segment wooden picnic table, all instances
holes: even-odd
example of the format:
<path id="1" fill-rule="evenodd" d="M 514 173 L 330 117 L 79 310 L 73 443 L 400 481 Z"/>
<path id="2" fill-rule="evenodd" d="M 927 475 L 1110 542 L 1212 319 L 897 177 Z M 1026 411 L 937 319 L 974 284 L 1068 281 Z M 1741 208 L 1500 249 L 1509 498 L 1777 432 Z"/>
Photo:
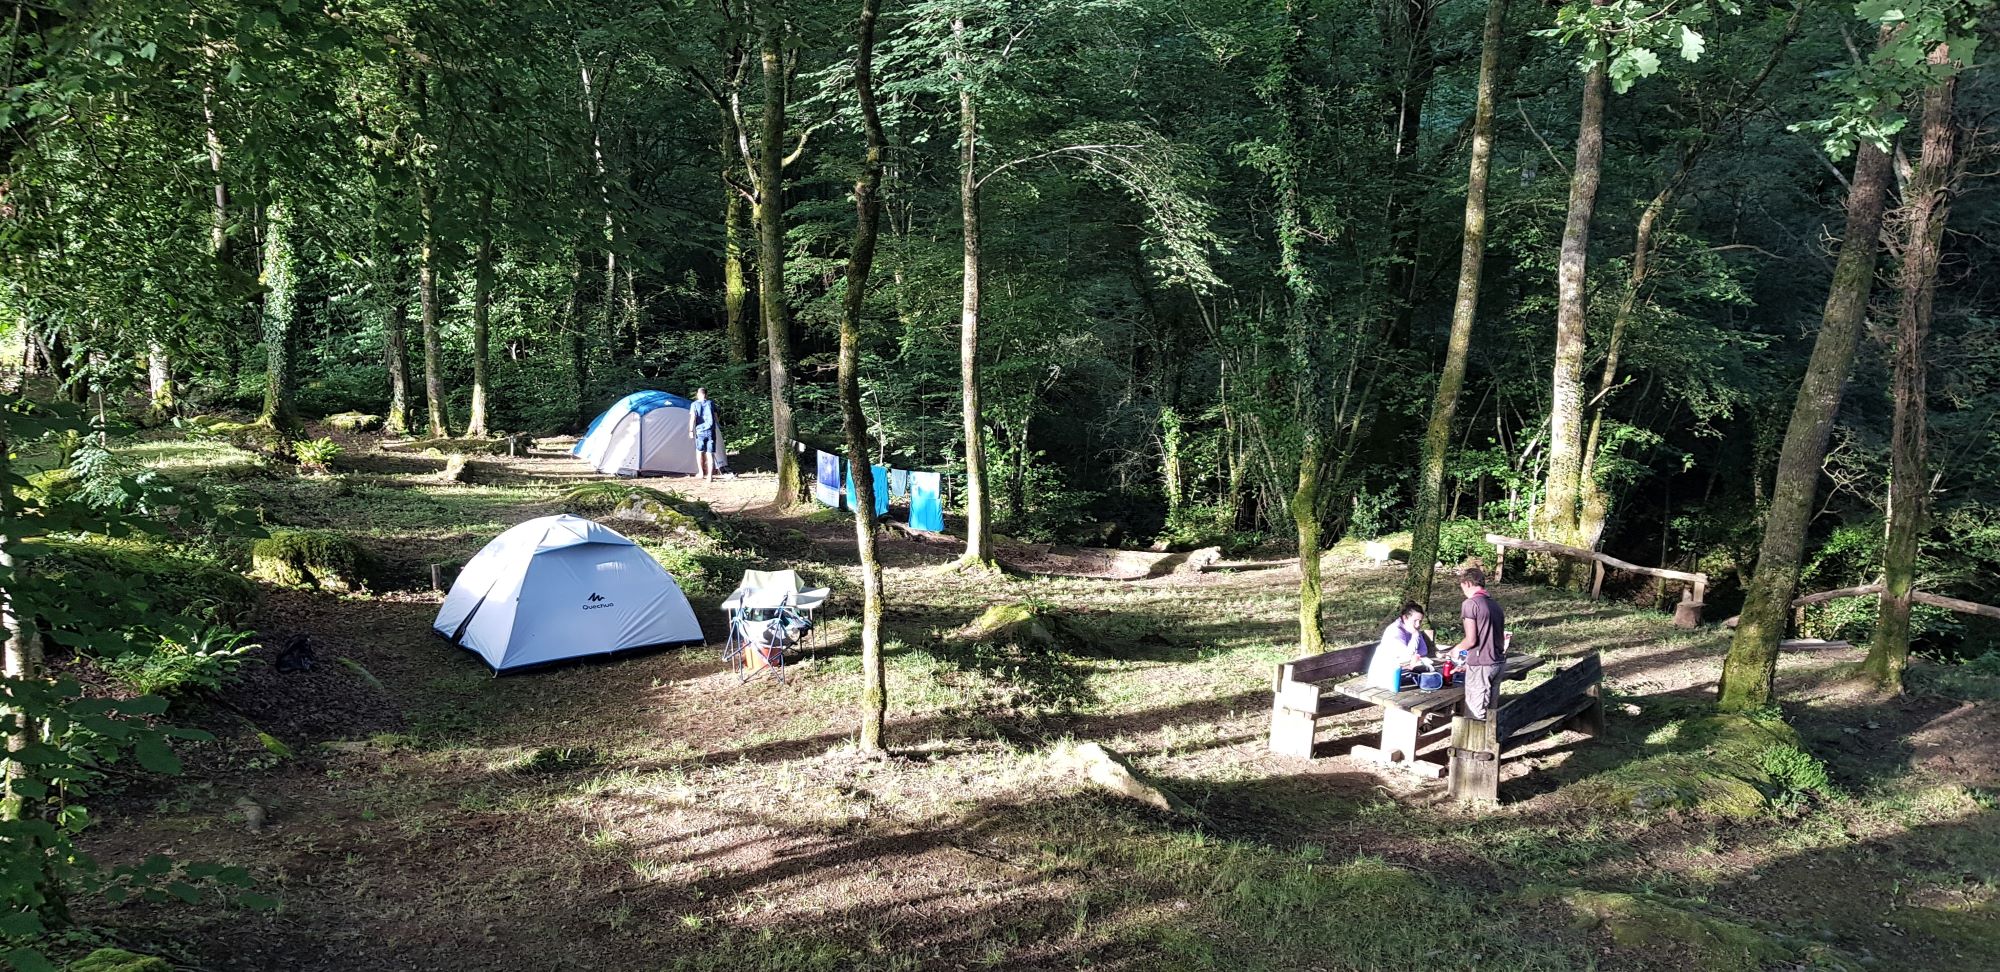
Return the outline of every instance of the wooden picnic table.
<path id="1" fill-rule="evenodd" d="M 1450 717 L 1466 694 L 1462 683 L 1427 692 L 1417 689 L 1393 691 L 1369 685 L 1365 674 L 1334 685 L 1336 693 L 1382 707 L 1383 725 L 1379 746 L 1355 745 L 1349 752 L 1353 757 L 1403 769 L 1434 779 L 1443 777 L 1449 769 L 1445 763 L 1417 759 L 1423 718 L 1429 714 Z M 1515 653 L 1505 658 L 1500 675 L 1503 681 L 1521 678 L 1545 662 L 1541 657 Z M 1435 735 L 1448 731 L 1450 725 L 1448 717 L 1432 730 Z"/>

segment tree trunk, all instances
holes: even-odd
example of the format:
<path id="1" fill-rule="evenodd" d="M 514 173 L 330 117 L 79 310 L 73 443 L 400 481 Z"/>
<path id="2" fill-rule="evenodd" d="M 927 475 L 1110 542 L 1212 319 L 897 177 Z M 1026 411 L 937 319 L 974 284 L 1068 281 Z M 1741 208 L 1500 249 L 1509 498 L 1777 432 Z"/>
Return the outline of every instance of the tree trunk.
<path id="1" fill-rule="evenodd" d="M 1467 366 L 1472 328 L 1476 320 L 1486 233 L 1486 197 L 1492 148 L 1493 120 L 1499 56 L 1508 0 L 1489 0 L 1484 26 L 1464 218 L 1460 273 L 1447 350 L 1423 443 L 1411 553 L 1404 592 L 1405 599 L 1428 605 L 1433 583 L 1440 525 L 1440 496 L 1455 414 Z"/>
<path id="2" fill-rule="evenodd" d="M 450 435 L 445 413 L 445 395 L 441 362 L 440 311 L 437 281 L 435 225 L 435 187 L 420 175 L 417 187 L 422 234 L 419 246 L 419 282 L 420 316 L 423 344 L 428 433 L 430 437 L 441 438 Z"/>
<path id="3" fill-rule="evenodd" d="M 490 324 L 490 309 L 495 249 L 491 221 L 493 191 L 490 185 L 482 194 L 479 210 L 480 239 L 475 254 L 472 316 L 473 332 L 473 371 L 470 409 L 466 431 L 467 437 L 484 437 L 489 433 L 487 427 L 490 390 L 489 362 Z"/>
<path id="4" fill-rule="evenodd" d="M 777 479 L 774 502 L 783 509 L 798 503 L 803 486 L 796 448 L 797 427 L 792 408 L 792 345 L 785 279 L 785 235 L 783 194 L 786 84 L 779 23 L 767 23 L 762 30 L 761 55 L 764 100 L 761 139 L 757 163 L 757 204 L 753 207 L 759 235 L 758 270 L 761 314 L 765 326 Z"/>
<path id="5" fill-rule="evenodd" d="M 725 200 L 723 226 L 723 297 L 726 325 L 727 362 L 734 368 L 748 368 L 756 358 L 757 338 L 753 320 L 746 312 L 748 301 L 748 286 L 745 270 L 746 253 L 744 248 L 746 204 L 742 194 L 730 179 L 735 163 L 737 148 L 731 137 L 732 127 L 727 107 L 723 111 L 725 123 L 723 145 L 722 183 Z"/>
<path id="6" fill-rule="evenodd" d="M 40 640 L 33 624 L 24 622 L 15 612 L 16 572 L 19 566 L 15 557 L 17 537 L 0 535 L 0 577 L 6 580 L 0 588 L 0 628 L 4 628 L 4 673 L 7 678 L 22 681 L 42 679 L 45 675 Z M 14 781 L 26 775 L 24 764 L 9 758 L 5 763 L 5 792 L 0 794 L 0 820 L 15 821 L 27 815 L 28 800 L 12 790 Z M 11 712 L 15 724 L 5 743 L 9 752 L 18 752 L 34 744 L 41 735 L 41 724 L 24 712 Z M 11 525 L 16 517 L 16 498 L 12 489 L 0 490 L 0 521 Z M 11 442 L 0 442 L 0 480 L 14 475 Z M 10 401 L 6 407 L 11 411 L 15 404 Z"/>
<path id="7" fill-rule="evenodd" d="M 976 102 L 966 72 L 959 72 L 960 133 L 960 186 L 963 232 L 963 280 L 960 339 L 961 386 L 966 488 L 967 544 L 961 563 L 986 569 L 995 565 L 991 536 L 991 505 L 983 433 L 979 349 L 981 318 L 981 270 L 979 184 L 976 172 L 977 144 L 979 126 Z M 960 58 L 970 56 L 964 47 L 965 24 L 962 16 L 954 17 L 953 30 Z"/>
<path id="8" fill-rule="evenodd" d="M 1555 351 L 1552 378 L 1550 445 L 1543 500 L 1536 514 L 1539 538 L 1573 546 L 1578 540 L 1578 500 L 1583 462 L 1583 368 L 1585 360 L 1587 264 L 1590 227 L 1601 176 L 1607 75 L 1602 62 L 1586 73 L 1565 230 L 1560 247 Z"/>
<path id="9" fill-rule="evenodd" d="M 1317 655 L 1325 649 L 1321 622 L 1322 602 L 1321 540 L 1319 518 L 1323 441 L 1319 430 L 1307 428 L 1299 459 L 1297 484 L 1290 503 L 1299 552 L 1300 584 L 1299 629 L 1299 655 Z"/>
<path id="10" fill-rule="evenodd" d="M 1872 286 L 1890 164 L 1885 152 L 1864 142 L 1858 148 L 1846 208 L 1845 234 L 1831 282 L 1818 336 L 1785 434 L 1755 570 L 1721 677 L 1719 705 L 1726 710 L 1756 709 L 1771 702 L 1778 650 L 1795 590 L 1821 467 L 1863 325 Z"/>
<path id="11" fill-rule="evenodd" d="M 875 498 L 866 420 L 863 412 L 859 378 L 863 318 L 868 280 L 875 254 L 881 205 L 878 193 L 886 144 L 876 107 L 872 76 L 874 32 L 879 0 L 862 0 L 854 79 L 867 144 L 865 162 L 855 182 L 856 228 L 847 264 L 839 347 L 839 380 L 847 458 L 855 474 L 853 480 L 857 500 L 854 510 L 858 554 L 863 577 L 861 644 L 863 689 L 858 747 L 865 752 L 881 752 L 886 711 L 886 684 L 881 648 L 882 570 L 876 551 Z"/>
<path id="12" fill-rule="evenodd" d="M 1910 594 L 1914 580 L 1919 537 L 1923 533 L 1928 482 L 1925 469 L 1927 393 L 1925 346 L 1931 325 L 1933 297 L 1953 185 L 1957 174 L 1956 151 L 1959 132 L 1953 116 L 1956 78 L 1949 78 L 1929 88 L 1924 98 L 1919 168 L 1904 190 L 1901 220 L 1904 238 L 1893 374 L 1894 398 L 1887 534 L 1884 555 L 1884 589 L 1880 597 L 1878 623 L 1863 671 L 1888 692 L 1900 694 L 1910 646 Z M 1949 47 L 1940 43 L 1928 57 L 1935 71 L 1951 69 Z"/>
<path id="13" fill-rule="evenodd" d="M 1390 127 L 1395 179 L 1385 211 L 1385 223 L 1389 230 L 1391 256 L 1386 275 L 1386 286 L 1391 303 L 1388 336 L 1391 347 L 1407 347 L 1416 299 L 1417 265 L 1421 239 L 1421 220 L 1410 217 L 1413 207 L 1423 196 L 1418 157 L 1424 107 L 1437 64 L 1428 38 L 1438 6 L 1437 0 L 1402 0 L 1382 7 L 1384 17 L 1396 18 L 1383 33 L 1401 42 L 1402 62 L 1393 68 L 1394 76 L 1386 87 L 1393 92 Z"/>
<path id="14" fill-rule="evenodd" d="M 294 405 L 298 338 L 296 322 L 298 307 L 296 255 L 293 246 L 289 209 L 283 202 L 274 200 L 265 207 L 266 224 L 261 282 L 265 290 L 261 304 L 262 332 L 266 350 L 266 388 L 264 404 L 259 421 L 281 430 L 292 430 L 299 424 Z"/>
<path id="15" fill-rule="evenodd" d="M 390 243 L 388 253 L 390 280 L 384 318 L 385 337 L 384 348 L 389 382 L 389 403 L 384 425 L 390 435 L 407 436 L 411 428 L 411 407 L 409 355 L 407 337 L 408 296 L 407 255 L 404 244 L 398 239 Z"/>
<path id="16" fill-rule="evenodd" d="M 1305 54 L 1306 23 L 1302 0 L 1287 0 L 1288 37 L 1281 54 L 1276 107 L 1280 114 L 1280 157 L 1274 169 L 1282 276 L 1290 296 L 1284 341 L 1296 373 L 1298 401 L 1293 416 L 1299 440 L 1294 483 L 1286 505 L 1295 530 L 1300 568 L 1299 653 L 1316 654 L 1323 649 L 1320 498 L 1325 462 L 1325 403 L 1327 392 L 1323 378 L 1322 337 L 1311 325 L 1317 291 L 1302 252 L 1307 235 L 1303 181 L 1305 96 L 1298 74 Z"/>
<path id="17" fill-rule="evenodd" d="M 173 410 L 175 402 L 174 386 L 172 381 L 170 363 L 166 349 L 158 340 L 149 340 L 147 358 L 148 372 L 149 408 L 157 416 L 167 415 Z"/>
<path id="18" fill-rule="evenodd" d="M 1611 329 L 1606 343 L 1605 358 L 1596 394 L 1589 406 L 1589 426 L 1582 455 L 1583 465 L 1578 478 L 1579 510 L 1577 546 L 1595 550 L 1599 544 L 1608 515 L 1610 496 L 1597 475 L 1600 452 L 1608 448 L 1601 444 L 1602 428 L 1606 403 L 1616 383 L 1623 343 L 1635 310 L 1638 298 L 1649 273 L 1652 238 L 1657 225 L 1677 186 L 1677 178 L 1654 196 L 1642 213 L 1636 227 L 1632 260 L 1624 293 L 1613 315 Z"/>

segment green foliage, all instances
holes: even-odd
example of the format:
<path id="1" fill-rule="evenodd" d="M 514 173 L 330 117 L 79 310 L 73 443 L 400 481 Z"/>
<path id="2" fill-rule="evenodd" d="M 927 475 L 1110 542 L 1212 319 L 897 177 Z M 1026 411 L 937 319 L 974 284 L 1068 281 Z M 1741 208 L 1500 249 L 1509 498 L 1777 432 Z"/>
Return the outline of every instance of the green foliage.
<path id="1" fill-rule="evenodd" d="M 100 894 L 113 903 L 136 899 L 152 903 L 199 900 L 205 886 L 243 887 L 249 880 L 243 870 L 205 864 L 180 864 L 159 855 L 131 867 L 105 868 L 80 850 L 76 837 L 91 824 L 88 802 L 105 772 L 129 760 L 149 772 L 178 772 L 172 740 L 207 739 L 206 734 L 158 723 L 168 703 L 158 696 L 117 699 L 87 696 L 74 678 L 52 678 L 38 659 L 45 638 L 84 655 L 114 658 L 151 631 L 170 629 L 175 613 L 197 610 L 193 603 L 157 603 L 157 592 L 133 582 L 147 575 L 117 553 L 107 553 L 109 537 L 166 532 L 165 512 L 177 517 L 212 516 L 213 510 L 199 494 L 173 490 L 174 503 L 102 504 L 46 495 L 0 506 L 0 544 L 11 557 L 0 569 L 0 585 L 15 616 L 37 619 L 20 646 L 25 672 L 0 678 L 0 733 L 15 737 L 5 754 L 5 814 L 0 816 L 0 912 L 7 916 L 0 934 L 16 968 L 49 967 L 38 946 L 68 919 L 67 899 L 79 893 Z M 92 429 L 74 410 L 32 403 L 10 395 L 0 405 L 0 439 L 20 449 L 40 446 Z M 19 496 L 28 485 L 10 450 L 0 454 L 0 491 Z M 51 534 L 90 537 L 90 541 L 34 542 Z M 147 568 L 157 576 L 173 572 L 155 559 Z M 169 486 L 148 490 L 147 500 L 164 499 Z"/>
<path id="2" fill-rule="evenodd" d="M 197 693 L 219 691 L 232 679 L 246 655 L 260 647 L 252 640 L 254 634 L 215 627 L 199 627 L 159 637 L 157 644 L 147 649 L 129 651 L 98 662 L 102 668 L 135 693 L 181 699 Z"/>
<path id="3" fill-rule="evenodd" d="M 1607 74 L 1615 93 L 1625 94 L 1636 81 L 1659 72 L 1662 51 L 1670 51 L 1689 64 L 1698 60 L 1708 46 L 1705 36 L 1694 28 L 1709 21 L 1716 10 L 1730 14 L 1740 13 L 1740 6 L 1732 0 L 1713 4 L 1642 0 L 1612 0 L 1608 3 L 1569 4 L 1558 9 L 1555 27 L 1537 33 L 1582 46 L 1580 65 L 1587 70 L 1608 62 Z"/>
<path id="4" fill-rule="evenodd" d="M 99 535 L 71 534 L 72 539 L 44 539 L 29 549 L 33 573 L 53 585 L 71 590 L 90 590 L 107 605 L 129 613 L 127 617 L 158 608 L 178 617 L 207 619 L 224 624 L 244 622 L 257 601 L 257 588 L 232 569 L 215 562 L 181 554 L 153 540 L 131 537 L 115 539 Z"/>
<path id="5" fill-rule="evenodd" d="M 1376 491 L 1363 487 L 1355 491 L 1352 500 L 1352 507 L 1348 520 L 1348 537 L 1360 540 L 1375 540 L 1395 530 L 1392 512 L 1399 499 L 1393 490 Z"/>
<path id="6" fill-rule="evenodd" d="M 344 533 L 330 530 L 280 530 L 257 542 L 252 549 L 253 575 L 277 584 L 340 591 L 356 591 L 364 588 L 375 570 L 375 558 L 364 546 Z"/>
<path id="7" fill-rule="evenodd" d="M 1758 765 L 1768 777 L 1774 805 L 1782 809 L 1796 808 L 1812 797 L 1832 793 L 1832 784 L 1823 762 L 1794 744 L 1775 744 L 1760 751 L 1756 757 Z"/>
<path id="8" fill-rule="evenodd" d="M 311 469 L 324 470 L 330 467 L 331 463 L 344 453 L 344 448 L 331 438 L 322 437 L 316 439 L 295 441 L 291 443 L 290 450 L 295 459 L 303 466 Z"/>
<path id="9" fill-rule="evenodd" d="M 1491 548 L 1484 539 L 1488 532 L 1497 532 L 1508 536 L 1503 524 L 1488 525 L 1479 520 L 1446 520 L 1439 525 L 1438 561 L 1448 567 L 1455 567 L 1464 563 L 1469 559 L 1478 558 L 1485 561 Z"/>
<path id="10" fill-rule="evenodd" d="M 68 964 L 65 972 L 173 972 L 173 968 L 164 958 L 142 955 L 117 948 L 98 948 L 82 958 Z"/>

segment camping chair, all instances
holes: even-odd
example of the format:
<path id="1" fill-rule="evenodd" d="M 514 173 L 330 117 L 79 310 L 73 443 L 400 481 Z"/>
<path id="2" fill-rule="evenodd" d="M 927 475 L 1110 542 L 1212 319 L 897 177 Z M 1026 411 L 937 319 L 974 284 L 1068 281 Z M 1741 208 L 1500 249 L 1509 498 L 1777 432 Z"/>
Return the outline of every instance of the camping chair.
<path id="1" fill-rule="evenodd" d="M 796 570 L 786 569 L 774 571 L 746 570 L 737 590 L 722 603 L 724 610 L 732 612 L 732 620 L 745 599 L 757 595 L 771 595 L 779 598 L 778 604 L 791 609 L 805 619 L 808 650 L 817 649 L 815 611 L 829 596 L 829 588 L 804 589 Z"/>
<path id="2" fill-rule="evenodd" d="M 795 647 L 801 637 L 811 630 L 813 624 L 799 610 L 787 604 L 785 596 L 778 592 L 750 591 L 732 595 L 731 619 L 723 657 L 738 674 L 740 681 L 746 681 L 768 670 L 781 682 L 788 649 Z"/>

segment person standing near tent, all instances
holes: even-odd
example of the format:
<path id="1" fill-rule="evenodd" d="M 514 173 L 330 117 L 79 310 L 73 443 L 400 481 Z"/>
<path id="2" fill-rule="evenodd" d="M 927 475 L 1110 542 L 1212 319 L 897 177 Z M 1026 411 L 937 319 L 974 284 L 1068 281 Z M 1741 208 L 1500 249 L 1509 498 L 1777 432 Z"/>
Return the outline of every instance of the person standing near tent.
<path id="1" fill-rule="evenodd" d="M 698 473 L 705 482 L 711 481 L 716 470 L 715 456 L 718 451 L 718 427 L 715 403 L 709 399 L 704 388 L 697 388 L 690 409 L 689 436 L 695 440 Z"/>

